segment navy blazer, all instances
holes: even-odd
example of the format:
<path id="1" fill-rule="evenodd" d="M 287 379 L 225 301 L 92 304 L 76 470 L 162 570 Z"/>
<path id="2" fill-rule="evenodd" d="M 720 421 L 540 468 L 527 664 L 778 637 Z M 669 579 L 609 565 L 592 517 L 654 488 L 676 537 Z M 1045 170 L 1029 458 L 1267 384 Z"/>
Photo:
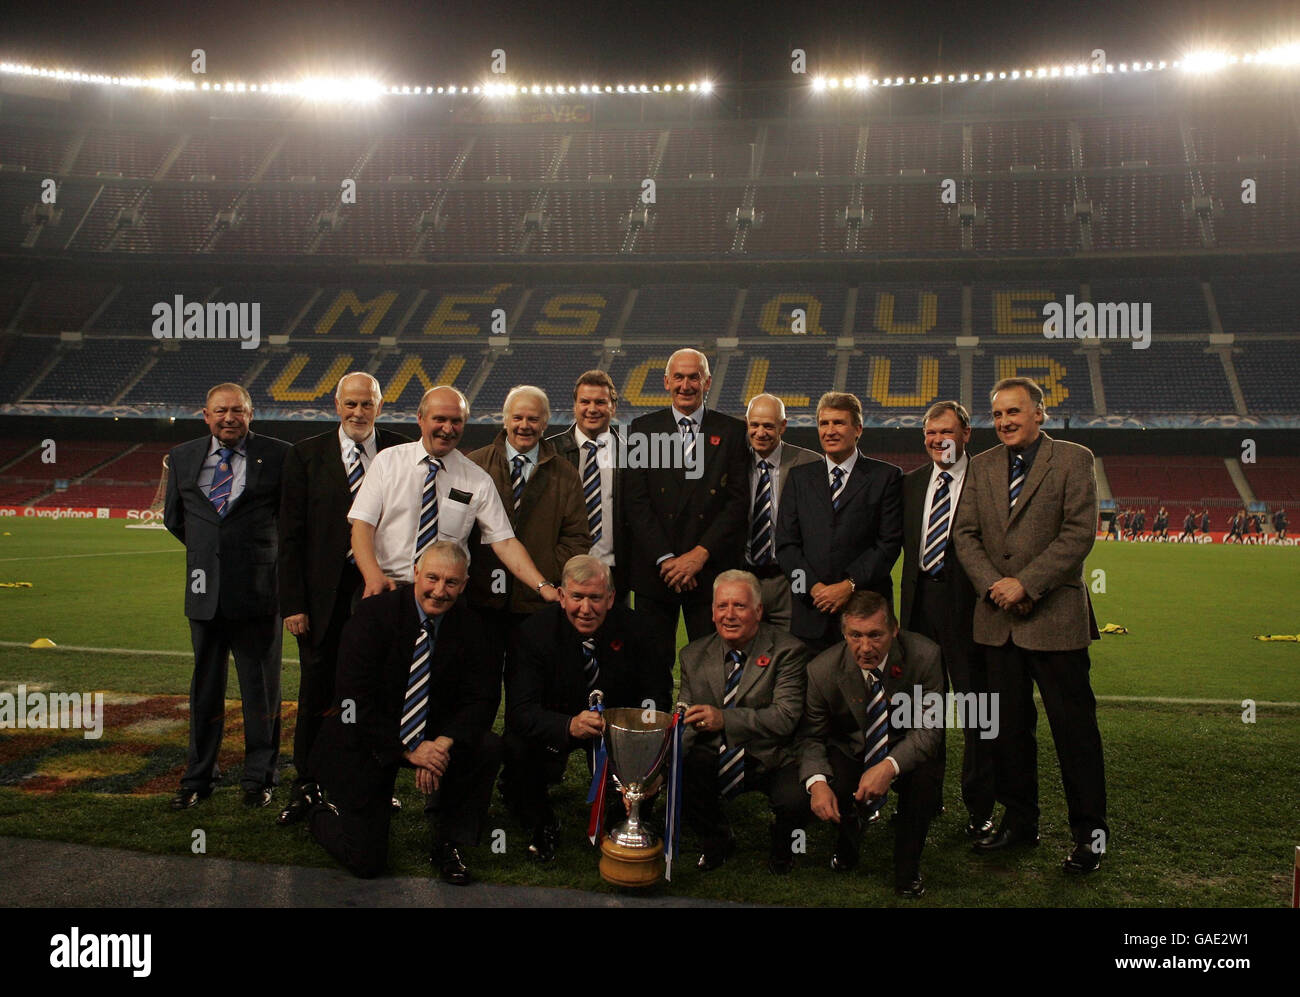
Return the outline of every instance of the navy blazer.
<path id="1" fill-rule="evenodd" d="M 806 640 L 821 639 L 831 618 L 814 608 L 811 592 L 816 583 L 835 584 L 851 577 L 857 589 L 875 590 L 892 602 L 891 572 L 902 544 L 902 471 L 896 466 L 859 455 L 842 492 L 839 511 L 832 511 L 826 460 L 793 467 L 782 493 L 776 535 L 776 556 L 792 587 L 792 634 Z"/>
<path id="2" fill-rule="evenodd" d="M 278 614 L 277 574 L 278 532 L 282 470 L 289 443 L 270 437 L 258 436 L 250 431 L 246 437 L 247 466 L 244 489 L 222 518 L 196 482 L 212 441 L 211 434 L 179 445 L 170 451 L 163 524 L 186 546 L 185 615 L 192 620 L 212 620 L 219 614 L 228 619 L 250 619 Z"/>

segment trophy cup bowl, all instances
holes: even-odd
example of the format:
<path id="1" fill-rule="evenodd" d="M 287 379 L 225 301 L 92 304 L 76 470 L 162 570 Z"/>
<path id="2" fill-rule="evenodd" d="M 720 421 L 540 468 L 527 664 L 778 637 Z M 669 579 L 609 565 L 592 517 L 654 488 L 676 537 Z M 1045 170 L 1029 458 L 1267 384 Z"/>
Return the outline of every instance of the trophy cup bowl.
<path id="1" fill-rule="evenodd" d="M 604 735 L 609 764 L 615 783 L 622 791 L 629 808 L 627 819 L 609 831 L 601 843 L 600 873 L 605 880 L 619 886 L 638 887 L 653 885 L 662 877 L 664 868 L 663 843 L 640 823 L 639 806 L 642 801 L 655 793 L 663 782 L 662 772 L 671 744 L 672 713 L 632 708 L 615 708 L 604 711 L 605 727 Z"/>

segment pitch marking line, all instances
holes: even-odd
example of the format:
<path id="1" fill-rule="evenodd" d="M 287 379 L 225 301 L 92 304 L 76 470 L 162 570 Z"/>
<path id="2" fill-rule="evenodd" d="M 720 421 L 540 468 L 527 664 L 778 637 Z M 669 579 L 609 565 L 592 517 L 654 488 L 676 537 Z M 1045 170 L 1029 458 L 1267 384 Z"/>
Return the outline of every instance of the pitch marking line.
<path id="1" fill-rule="evenodd" d="M 0 562 L 6 563 L 11 562 L 35 560 L 44 561 L 57 559 L 86 558 L 112 556 L 116 557 L 138 555 L 169 553 L 179 553 L 184 552 L 183 546 L 172 549 L 143 551 L 127 551 L 96 553 L 32 556 L 27 556 L 0 558 Z"/>

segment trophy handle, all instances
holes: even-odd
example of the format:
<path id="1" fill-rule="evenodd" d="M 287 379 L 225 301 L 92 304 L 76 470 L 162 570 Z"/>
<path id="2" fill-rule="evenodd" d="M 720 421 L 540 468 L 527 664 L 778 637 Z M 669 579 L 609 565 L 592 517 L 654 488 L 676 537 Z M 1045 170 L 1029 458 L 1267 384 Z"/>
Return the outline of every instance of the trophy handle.
<path id="1" fill-rule="evenodd" d="M 596 710 L 598 706 L 603 706 L 603 692 L 598 689 L 594 689 L 588 694 L 589 710 Z"/>

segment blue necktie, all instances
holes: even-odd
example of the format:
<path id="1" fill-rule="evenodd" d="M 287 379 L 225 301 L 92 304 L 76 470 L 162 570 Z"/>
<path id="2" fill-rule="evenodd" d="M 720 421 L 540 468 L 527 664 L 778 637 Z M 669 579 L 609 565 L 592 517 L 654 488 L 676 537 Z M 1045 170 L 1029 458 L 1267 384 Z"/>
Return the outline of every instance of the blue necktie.
<path id="1" fill-rule="evenodd" d="M 832 472 L 834 480 L 831 489 L 831 495 L 832 507 L 834 511 L 838 511 L 840 503 L 840 499 L 844 485 L 844 470 L 840 467 L 835 467 Z"/>
<path id="2" fill-rule="evenodd" d="M 436 476 L 443 466 L 441 462 L 427 454 L 424 460 L 429 467 L 423 486 L 415 559 L 417 563 L 424 549 L 438 538 L 438 503 L 436 487 Z"/>
<path id="3" fill-rule="evenodd" d="M 933 496 L 931 513 L 928 522 L 922 566 L 922 570 L 931 575 L 937 575 L 943 566 L 945 550 L 948 542 L 951 517 L 951 496 L 949 486 L 952 476 L 949 472 L 943 471 L 939 473 L 940 483 Z"/>
<path id="4" fill-rule="evenodd" d="M 683 438 L 683 453 L 686 466 L 691 466 L 693 459 L 693 453 L 696 441 L 695 425 L 692 419 L 683 416 L 678 422 Z"/>
<path id="5" fill-rule="evenodd" d="M 724 734 L 719 746 L 719 785 L 722 798 L 728 799 L 736 795 L 744 784 L 744 747 L 728 747 Z M 730 650 L 726 657 L 729 667 L 726 679 L 723 703 L 724 710 L 735 705 L 743 667 L 744 654 L 737 650 Z"/>
<path id="6" fill-rule="evenodd" d="M 511 477 L 513 496 L 513 506 L 516 513 L 520 509 L 522 493 L 524 488 L 523 465 L 526 459 L 523 455 L 518 454 L 512 458 Z"/>
<path id="7" fill-rule="evenodd" d="M 600 471 L 597 460 L 598 444 L 589 441 L 583 445 L 586 452 L 582 484 L 585 505 L 593 548 L 601 539 L 603 534 L 602 525 L 602 504 Z"/>
<path id="8" fill-rule="evenodd" d="M 209 497 L 219 516 L 224 517 L 227 511 L 232 489 L 234 475 L 233 460 L 234 450 L 225 446 L 218 448 L 219 463 L 213 474 L 212 484 L 210 488 Z"/>
<path id="9" fill-rule="evenodd" d="M 864 771 L 885 760 L 888 754 L 888 740 L 889 726 L 883 681 L 878 670 L 867 670 L 873 682 L 873 694 L 866 713 L 865 736 L 867 747 L 864 757 Z M 868 816 L 883 807 L 886 798 L 883 794 L 879 799 L 865 803 L 865 812 Z"/>
<path id="10" fill-rule="evenodd" d="M 1010 503 L 1009 510 L 1014 508 L 1023 487 L 1025 479 L 1024 455 L 1017 453 L 1012 464 L 1009 494 Z"/>
<path id="11" fill-rule="evenodd" d="M 772 562 L 773 535 L 772 530 L 772 484 L 770 473 L 771 466 L 767 460 L 760 460 L 757 464 L 760 474 L 752 515 L 750 550 L 752 563 L 758 566 L 766 566 Z"/>
<path id="12" fill-rule="evenodd" d="M 599 679 L 599 667 L 595 655 L 596 640 L 594 636 L 582 640 L 584 676 L 585 675 L 588 691 L 595 689 Z"/>
<path id="13" fill-rule="evenodd" d="M 354 442 L 352 446 L 351 463 L 349 467 L 347 481 L 351 497 L 354 498 L 359 490 L 365 471 L 361 456 L 361 447 Z M 347 554 L 347 562 L 355 565 L 355 555 L 350 545 Z"/>
<path id="14" fill-rule="evenodd" d="M 429 696 L 429 678 L 435 625 L 433 619 L 425 619 L 417 636 L 403 707 L 399 735 L 400 739 L 408 751 L 413 751 L 425 738 Z"/>

